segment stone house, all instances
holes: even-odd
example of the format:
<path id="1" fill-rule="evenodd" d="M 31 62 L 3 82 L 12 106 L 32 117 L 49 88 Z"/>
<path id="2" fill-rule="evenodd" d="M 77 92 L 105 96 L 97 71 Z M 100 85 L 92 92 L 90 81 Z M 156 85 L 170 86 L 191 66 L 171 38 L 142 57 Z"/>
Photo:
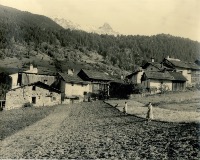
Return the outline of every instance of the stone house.
<path id="1" fill-rule="evenodd" d="M 67 73 L 58 73 L 56 77 L 56 81 L 55 84 L 57 89 L 58 87 L 61 91 L 62 103 L 68 103 L 70 98 L 70 100 L 76 99 L 80 101 L 83 101 L 85 97 L 90 91 L 90 89 L 89 82 L 85 81 L 84 81 L 81 79 L 76 75 L 71 74 Z"/>
<path id="2" fill-rule="evenodd" d="M 24 107 L 23 106 L 27 103 L 31 103 L 34 106 L 49 106 L 56 105 L 61 103 L 61 92 L 58 90 L 54 88 L 53 88 L 46 84 L 41 82 L 34 82 L 36 83 L 29 84 L 22 86 L 9 90 L 6 94 L 6 101 L 5 108 L 3 109 L 7 110 Z"/>
<path id="3" fill-rule="evenodd" d="M 89 90 L 94 94 L 100 98 L 110 97 L 109 96 L 109 87 L 110 83 L 112 80 L 112 78 L 108 76 L 108 75 L 101 72 L 89 70 L 81 69 L 78 73 L 77 75 L 84 81 L 90 82 L 89 87 L 90 85 L 90 89 Z"/>
<path id="4" fill-rule="evenodd" d="M 162 64 L 167 67 L 173 69 L 177 72 L 180 72 L 185 78 L 186 76 L 187 81 L 186 86 L 194 86 L 195 84 L 199 84 L 200 82 L 200 68 L 197 64 L 190 62 L 185 62 L 178 59 L 170 58 L 168 57 L 163 59 Z"/>
<path id="5" fill-rule="evenodd" d="M 185 85 L 187 80 L 182 74 L 177 72 L 159 71 L 145 71 L 142 76 L 141 80 L 144 87 L 151 92 L 153 91 L 156 92 L 156 93 L 162 91 L 160 90 L 175 91 L 180 91 L 185 90 Z"/>

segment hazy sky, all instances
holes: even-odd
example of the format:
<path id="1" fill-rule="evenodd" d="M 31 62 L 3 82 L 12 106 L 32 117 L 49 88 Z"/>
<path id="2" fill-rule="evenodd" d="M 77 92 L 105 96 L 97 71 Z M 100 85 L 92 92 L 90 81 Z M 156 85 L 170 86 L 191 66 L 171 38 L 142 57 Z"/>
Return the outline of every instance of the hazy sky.
<path id="1" fill-rule="evenodd" d="M 144 35 L 153 35 L 161 33 L 172 34 L 170 35 L 178 36 L 200 41 L 200 0 L 0 0 L 0 4 L 7 6 L 34 13 L 49 16 L 57 16 L 65 18 L 81 25 L 87 25 L 102 26 L 106 22 L 110 24 L 114 30 L 118 32 L 123 34 Z"/>

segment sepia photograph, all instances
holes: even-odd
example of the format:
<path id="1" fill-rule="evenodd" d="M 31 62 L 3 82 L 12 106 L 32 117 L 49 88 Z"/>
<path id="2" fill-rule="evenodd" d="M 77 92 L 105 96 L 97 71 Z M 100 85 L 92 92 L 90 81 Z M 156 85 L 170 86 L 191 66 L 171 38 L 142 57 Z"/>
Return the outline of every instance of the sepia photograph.
<path id="1" fill-rule="evenodd" d="M 145 160 L 200 160 L 200 0 L 0 0 L 0 159 L 68 159 Z"/>

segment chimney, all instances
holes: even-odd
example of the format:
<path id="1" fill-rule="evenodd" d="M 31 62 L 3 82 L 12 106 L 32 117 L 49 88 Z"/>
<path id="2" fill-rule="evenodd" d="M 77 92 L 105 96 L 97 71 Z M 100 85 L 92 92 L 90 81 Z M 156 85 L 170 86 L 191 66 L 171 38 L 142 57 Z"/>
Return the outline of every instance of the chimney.
<path id="1" fill-rule="evenodd" d="M 30 65 L 30 71 L 34 70 L 33 69 L 33 65 L 31 63 Z"/>
<path id="2" fill-rule="evenodd" d="M 74 69 L 68 69 L 67 74 L 69 75 L 73 75 L 74 73 Z"/>
<path id="3" fill-rule="evenodd" d="M 152 62 L 154 62 L 154 58 L 152 56 L 151 61 Z"/>
<path id="4" fill-rule="evenodd" d="M 166 59 L 169 59 L 169 57 L 170 59 L 169 54 Z"/>

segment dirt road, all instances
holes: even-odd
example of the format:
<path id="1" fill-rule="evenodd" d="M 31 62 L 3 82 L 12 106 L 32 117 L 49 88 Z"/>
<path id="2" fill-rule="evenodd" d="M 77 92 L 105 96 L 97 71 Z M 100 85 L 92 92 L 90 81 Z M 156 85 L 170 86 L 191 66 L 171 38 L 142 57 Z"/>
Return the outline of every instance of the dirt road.
<path id="1" fill-rule="evenodd" d="M 95 159 L 99 158 L 108 159 L 144 159 L 145 157 L 148 159 L 166 159 L 174 157 L 181 158 L 194 159 L 199 157 L 198 130 L 198 125 L 194 124 L 180 124 L 174 123 L 152 122 L 146 124 L 143 119 L 128 115 L 124 115 L 114 108 L 101 102 L 74 104 L 70 106 L 58 106 L 54 112 L 45 118 L 7 138 L 0 142 L 0 158 L 36 158 L 40 159 L 45 158 L 55 158 L 60 159 L 64 158 L 71 159 Z"/>

